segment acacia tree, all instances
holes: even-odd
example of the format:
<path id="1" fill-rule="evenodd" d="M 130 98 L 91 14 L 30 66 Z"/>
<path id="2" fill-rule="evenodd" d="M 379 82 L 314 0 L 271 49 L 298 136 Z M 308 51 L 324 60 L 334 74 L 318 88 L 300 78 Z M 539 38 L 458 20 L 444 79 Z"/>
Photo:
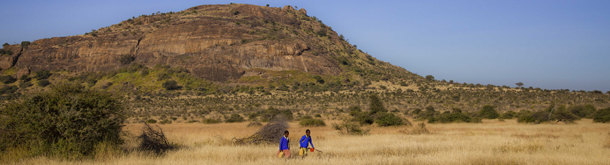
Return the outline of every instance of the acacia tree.
<path id="1" fill-rule="evenodd" d="M 520 82 L 519 82 L 515 84 L 519 87 L 520 87 L 524 85 L 524 83 Z"/>

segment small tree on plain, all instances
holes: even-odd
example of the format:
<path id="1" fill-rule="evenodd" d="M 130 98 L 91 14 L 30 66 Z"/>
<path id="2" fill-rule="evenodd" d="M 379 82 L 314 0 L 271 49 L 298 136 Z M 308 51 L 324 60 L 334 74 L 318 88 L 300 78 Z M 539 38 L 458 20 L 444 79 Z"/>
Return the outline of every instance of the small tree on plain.
<path id="1" fill-rule="evenodd" d="M 435 77 L 431 75 L 427 75 L 425 78 L 430 81 L 432 81 L 436 78 Z"/>
<path id="2" fill-rule="evenodd" d="M 515 84 L 519 87 L 521 87 L 525 84 L 521 82 L 519 82 Z"/>

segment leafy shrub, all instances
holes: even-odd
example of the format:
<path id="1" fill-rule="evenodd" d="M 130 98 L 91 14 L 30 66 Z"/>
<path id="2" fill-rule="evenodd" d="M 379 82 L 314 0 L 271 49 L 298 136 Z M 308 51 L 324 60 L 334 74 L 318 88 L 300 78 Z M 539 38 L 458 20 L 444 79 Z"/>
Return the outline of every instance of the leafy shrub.
<path id="1" fill-rule="evenodd" d="M 427 75 L 425 78 L 430 81 L 434 80 L 435 78 L 435 77 L 431 75 Z"/>
<path id="2" fill-rule="evenodd" d="M 610 121 L 610 106 L 609 108 L 601 109 L 596 112 L 593 117 L 593 121 L 596 122 L 600 122 L 605 123 Z"/>
<path id="3" fill-rule="evenodd" d="M 534 117 L 533 118 L 530 111 L 526 111 L 524 110 L 517 113 L 517 122 L 522 123 L 533 123 L 537 120 Z"/>
<path id="4" fill-rule="evenodd" d="M 77 84 L 61 84 L 51 88 L 52 91 L 34 94 L 29 97 L 8 104 L 0 112 L 0 133 L 0 151 L 8 147 L 15 148 L 19 147 L 26 148 L 33 155 L 55 155 L 70 158 L 77 158 L 95 154 L 95 145 L 104 142 L 114 145 L 122 144 L 120 134 L 125 118 L 120 101 L 111 94 L 91 89 L 87 89 Z"/>
<path id="5" fill-rule="evenodd" d="M 157 120 L 151 119 L 149 119 L 144 122 L 146 123 L 151 123 L 152 124 L 157 123 Z"/>
<path id="6" fill-rule="evenodd" d="M 19 84 L 19 88 L 23 88 L 21 89 L 29 87 L 33 85 L 31 82 L 23 82 Z"/>
<path id="7" fill-rule="evenodd" d="M 341 133 L 343 134 L 356 135 L 366 135 L 371 130 L 366 130 L 361 128 L 357 123 L 348 121 L 349 120 L 343 120 L 343 122 L 338 124 L 337 123 L 333 123 L 332 125 L 333 129 L 337 130 Z"/>
<path id="8" fill-rule="evenodd" d="M 176 81 L 172 80 L 169 80 L 165 81 L 162 85 L 162 87 L 166 89 L 167 90 L 175 90 L 180 89 L 180 87 Z"/>
<path id="9" fill-rule="evenodd" d="M 312 119 L 313 119 L 313 117 L 307 115 L 300 118 L 302 119 L 299 120 Z"/>
<path id="10" fill-rule="evenodd" d="M 404 123 L 402 118 L 391 113 L 383 113 L 385 114 L 381 114 L 380 117 L 375 120 L 375 123 L 378 123 L 376 124 L 383 127 L 388 126 L 396 126 L 403 125 Z"/>
<path id="11" fill-rule="evenodd" d="M 31 80 L 31 78 L 27 75 L 23 75 L 18 79 L 21 80 L 23 82 L 27 82 Z"/>
<path id="12" fill-rule="evenodd" d="M 576 120 L 580 118 L 579 117 L 575 115 L 570 111 L 566 109 L 565 105 L 562 105 L 558 107 L 557 110 L 552 113 L 552 120 L 562 121 L 566 123 L 573 123 L 575 119 Z"/>
<path id="13" fill-rule="evenodd" d="M 461 114 L 461 109 L 460 111 L 456 111 L 449 113 L 443 113 L 436 117 L 432 117 L 431 120 L 427 121 L 430 123 L 437 123 L 435 122 L 445 123 L 460 122 L 464 122 L 468 123 L 472 122 L 472 118 L 462 113 Z"/>
<path id="14" fill-rule="evenodd" d="M 279 110 L 272 107 L 269 107 L 269 108 L 255 113 L 250 115 L 251 116 L 260 116 L 261 121 L 265 122 L 270 120 L 278 116 L 279 115 L 283 116 L 284 119 L 289 120 L 289 121 L 294 119 L 293 113 L 289 110 Z"/>
<path id="15" fill-rule="evenodd" d="M 540 111 L 532 112 L 527 111 L 521 112 L 519 113 L 517 121 L 521 123 L 535 123 L 537 124 L 543 122 L 548 122 L 550 118 L 549 117 L 549 112 L 544 110 Z"/>
<path id="16" fill-rule="evenodd" d="M 43 80 L 39 80 L 37 83 L 37 85 L 41 87 L 45 87 L 51 84 L 48 80 L 44 79 Z"/>
<path id="17" fill-rule="evenodd" d="M 319 119 L 303 119 L 298 123 L 302 126 L 326 126 L 325 122 L 323 120 Z"/>
<path id="18" fill-rule="evenodd" d="M 357 122 L 361 125 L 368 125 L 373 124 L 375 119 L 374 118 L 373 116 L 363 112 L 359 112 L 354 114 L 355 115 L 353 119 L 352 117 L 352 121 Z"/>
<path id="19" fill-rule="evenodd" d="M 574 114 L 581 118 L 590 118 L 595 114 L 596 110 L 596 109 L 593 105 L 589 104 L 585 106 L 581 105 L 577 105 L 571 106 L 569 107 L 569 111 Z"/>
<path id="20" fill-rule="evenodd" d="M 40 70 L 35 72 L 36 74 L 35 78 L 38 80 L 48 79 L 52 74 L 51 75 L 50 71 L 46 70 Z"/>
<path id="21" fill-rule="evenodd" d="M 135 57 L 131 55 L 122 55 L 120 56 L 119 57 L 119 62 L 123 65 L 127 65 L 129 64 L 135 60 Z"/>
<path id="22" fill-rule="evenodd" d="M 23 41 L 22 40 L 21 45 L 23 48 L 27 48 L 31 43 L 28 41 Z"/>
<path id="23" fill-rule="evenodd" d="M 5 85 L 1 88 L 0 89 L 0 94 L 11 94 L 15 93 L 18 89 L 16 86 L 12 85 Z"/>
<path id="24" fill-rule="evenodd" d="M 315 78 L 313 79 L 317 80 L 315 81 L 321 84 L 324 84 L 326 82 L 322 79 L 323 78 L 317 75 L 313 77 Z"/>
<path id="25" fill-rule="evenodd" d="M 350 116 L 357 116 L 361 111 L 360 107 L 358 106 L 350 106 L 348 109 Z"/>
<path id="26" fill-rule="evenodd" d="M 499 117 L 502 119 L 511 119 L 515 118 L 517 113 L 513 111 L 508 111 L 504 113 Z"/>
<path id="27" fill-rule="evenodd" d="M 237 114 L 232 114 L 232 115 L 224 121 L 227 123 L 242 122 L 246 121 L 245 120 L 241 115 Z"/>
<path id="28" fill-rule="evenodd" d="M 489 105 L 485 105 L 479 113 L 479 116 L 483 118 L 490 119 L 495 119 L 499 117 L 499 115 L 497 111 L 495 110 L 493 106 Z"/>
<path id="29" fill-rule="evenodd" d="M 436 113 L 435 108 L 433 106 L 429 106 L 425 108 L 427 110 L 423 111 L 422 111 L 418 109 L 414 110 L 414 112 L 420 112 L 415 114 L 417 114 L 417 118 L 422 119 L 429 119 L 433 118 L 435 113 Z"/>
<path id="30" fill-rule="evenodd" d="M 16 79 L 11 76 L 7 75 L 0 75 L 0 81 L 5 84 L 10 84 L 16 81 Z"/>
<path id="31" fill-rule="evenodd" d="M 383 104 L 380 99 L 376 94 L 374 94 L 369 97 L 369 110 L 371 115 L 382 112 L 387 112 L 387 111 L 383 105 Z"/>
<path id="32" fill-rule="evenodd" d="M 207 124 L 211 124 L 220 123 L 220 120 L 212 119 L 204 119 L 203 118 L 202 123 Z"/>

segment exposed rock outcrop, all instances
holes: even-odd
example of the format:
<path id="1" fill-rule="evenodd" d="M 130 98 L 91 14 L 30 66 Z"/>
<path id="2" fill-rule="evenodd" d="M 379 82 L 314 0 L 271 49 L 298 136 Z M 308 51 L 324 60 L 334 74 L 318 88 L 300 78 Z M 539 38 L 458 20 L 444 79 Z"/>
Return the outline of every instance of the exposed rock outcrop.
<path id="1" fill-rule="evenodd" d="M 334 31 L 320 22 L 307 16 L 304 9 L 296 10 L 288 5 L 282 9 L 259 6 L 236 4 L 237 5 L 207 5 L 194 7 L 180 12 L 158 14 L 134 18 L 84 35 L 43 39 L 35 41 L 25 49 L 17 45 L 9 46 L 14 55 L 0 57 L 0 67 L 4 69 L 14 67 L 18 70 L 36 71 L 41 69 L 54 70 L 64 70 L 76 72 L 101 72 L 115 70 L 126 65 L 120 61 L 120 56 L 129 55 L 135 57 L 134 62 L 148 66 L 163 65 L 188 69 L 192 74 L 206 79 L 220 82 L 239 78 L 252 69 L 279 70 L 296 70 L 323 75 L 336 75 L 342 72 L 336 59 L 334 51 L 348 46 L 347 42 L 342 42 Z"/>

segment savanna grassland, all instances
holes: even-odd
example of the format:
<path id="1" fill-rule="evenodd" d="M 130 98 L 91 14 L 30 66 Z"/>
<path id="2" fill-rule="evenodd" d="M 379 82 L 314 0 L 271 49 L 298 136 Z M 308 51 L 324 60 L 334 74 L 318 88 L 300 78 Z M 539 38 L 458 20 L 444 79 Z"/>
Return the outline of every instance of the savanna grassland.
<path id="1" fill-rule="evenodd" d="M 375 58 L 357 47 L 314 16 L 309 16 L 305 10 L 290 6 L 274 7 L 230 3 L 226 5 L 201 5 L 181 11 L 138 16 L 82 35 L 25 41 L 20 44 L 4 44 L 0 57 L 0 164 L 610 164 L 610 92 L 535 88 L 519 82 L 516 87 L 460 82 L 419 75 Z M 315 145 L 321 152 L 310 153 L 306 158 L 279 159 L 275 157 L 278 139 L 289 125 L 292 154 L 297 154 L 297 141 L 306 129 L 311 129 Z M 147 142 L 142 129 L 145 124 L 158 125 L 163 130 L 162 143 L 153 140 Z M 278 117 L 289 122 L 268 133 L 263 132 Z M 145 144 L 158 144 L 163 151 L 154 153 Z M 253 135 L 271 135 L 262 140 Z"/>
<path id="2" fill-rule="evenodd" d="M 298 145 L 294 141 L 302 136 L 305 129 L 311 129 L 314 145 L 324 153 L 317 152 L 311 153 L 305 158 L 295 157 L 288 159 L 280 159 L 275 156 L 277 145 L 234 145 L 231 139 L 246 137 L 257 131 L 258 127 L 246 127 L 247 123 L 227 123 L 206 125 L 202 124 L 175 124 L 161 125 L 169 140 L 179 144 L 181 148 L 157 157 L 138 152 L 127 153 L 116 151 L 98 155 L 94 159 L 78 161 L 65 161 L 40 157 L 31 158 L 9 163 L 24 164 L 608 164 L 610 147 L 610 125 L 597 123 L 585 119 L 573 124 L 520 124 L 513 120 L 483 120 L 482 124 L 455 123 L 451 124 L 430 124 L 426 126 L 430 134 L 410 134 L 415 127 L 404 126 L 394 127 L 371 127 L 370 135 L 354 136 L 340 134 L 329 126 L 325 127 L 303 127 L 294 122 L 290 123 L 291 153 L 298 153 Z M 124 129 L 134 134 L 138 134 L 143 124 L 128 124 Z M 129 142 L 124 145 L 136 145 Z"/>

